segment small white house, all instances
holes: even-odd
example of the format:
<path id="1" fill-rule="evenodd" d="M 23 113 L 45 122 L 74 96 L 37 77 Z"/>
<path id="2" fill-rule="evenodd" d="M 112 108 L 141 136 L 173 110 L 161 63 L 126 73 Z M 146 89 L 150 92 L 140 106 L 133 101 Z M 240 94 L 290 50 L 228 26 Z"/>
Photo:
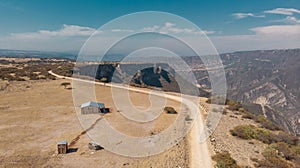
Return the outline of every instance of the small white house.
<path id="1" fill-rule="evenodd" d="M 90 114 L 105 113 L 109 112 L 109 110 L 107 107 L 106 109 L 104 103 L 93 102 L 91 101 L 92 102 L 87 102 L 82 104 L 81 107 L 81 114 Z"/>

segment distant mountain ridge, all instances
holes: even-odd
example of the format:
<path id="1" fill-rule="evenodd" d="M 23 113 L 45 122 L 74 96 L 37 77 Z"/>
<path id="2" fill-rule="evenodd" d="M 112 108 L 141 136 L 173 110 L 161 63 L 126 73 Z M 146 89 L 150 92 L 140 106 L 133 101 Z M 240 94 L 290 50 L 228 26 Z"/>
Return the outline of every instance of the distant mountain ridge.
<path id="1" fill-rule="evenodd" d="M 75 60 L 76 58 L 76 54 L 68 52 L 60 52 L 44 51 L 40 51 L 22 50 L 16 50 L 4 49 L 0 49 L 0 57 L 13 57 L 24 58 L 28 57 L 41 58 L 55 58 L 68 59 Z"/>

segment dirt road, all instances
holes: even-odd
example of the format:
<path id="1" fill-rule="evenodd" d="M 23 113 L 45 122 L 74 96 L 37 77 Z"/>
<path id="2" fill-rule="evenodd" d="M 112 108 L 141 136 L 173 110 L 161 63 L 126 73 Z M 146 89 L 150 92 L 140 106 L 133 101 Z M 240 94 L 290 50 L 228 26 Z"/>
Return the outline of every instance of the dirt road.
<path id="1" fill-rule="evenodd" d="M 203 129 L 203 120 L 200 111 L 199 107 L 193 101 L 189 100 L 188 96 L 182 96 L 182 97 L 174 95 L 163 93 L 157 92 L 153 92 L 148 90 L 130 87 L 118 84 L 106 83 L 104 83 L 93 81 L 81 79 L 70 77 L 63 76 L 56 74 L 51 71 L 49 71 L 50 74 L 57 77 L 57 78 L 61 78 L 68 79 L 73 81 L 86 82 L 97 85 L 100 85 L 108 87 L 112 87 L 121 89 L 125 89 L 131 91 L 139 93 L 147 94 L 151 94 L 156 96 L 163 97 L 179 102 L 185 105 L 195 114 L 196 118 L 194 118 L 194 125 L 193 125 L 191 130 L 190 131 L 190 151 L 191 149 L 190 167 L 195 168 L 207 168 L 212 167 L 212 164 L 209 150 L 208 149 L 207 142 L 205 141 L 200 143 L 199 139 L 200 139 L 201 132 Z"/>

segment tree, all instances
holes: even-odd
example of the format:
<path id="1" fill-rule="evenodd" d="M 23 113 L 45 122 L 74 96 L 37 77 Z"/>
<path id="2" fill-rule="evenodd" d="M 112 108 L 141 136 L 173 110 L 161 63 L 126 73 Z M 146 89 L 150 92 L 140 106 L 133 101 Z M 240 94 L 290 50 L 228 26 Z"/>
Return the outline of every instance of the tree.
<path id="1" fill-rule="evenodd" d="M 61 86 L 64 86 L 64 89 L 68 88 L 66 87 L 70 85 L 72 85 L 68 82 L 65 82 L 61 83 Z"/>

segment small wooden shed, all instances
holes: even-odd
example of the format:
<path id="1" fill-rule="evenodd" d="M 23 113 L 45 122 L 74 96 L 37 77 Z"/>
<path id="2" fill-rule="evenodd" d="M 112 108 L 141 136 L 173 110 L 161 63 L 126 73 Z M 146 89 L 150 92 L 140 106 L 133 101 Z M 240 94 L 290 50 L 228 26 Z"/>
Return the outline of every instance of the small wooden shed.
<path id="1" fill-rule="evenodd" d="M 90 114 L 105 113 L 109 112 L 109 108 L 105 108 L 105 107 L 104 103 L 92 102 L 86 102 L 88 103 L 83 103 L 81 106 L 81 114 Z"/>
<path id="2" fill-rule="evenodd" d="M 65 141 L 60 141 L 57 143 L 58 153 L 59 154 L 66 154 L 68 151 L 68 141 L 64 140 Z"/>

